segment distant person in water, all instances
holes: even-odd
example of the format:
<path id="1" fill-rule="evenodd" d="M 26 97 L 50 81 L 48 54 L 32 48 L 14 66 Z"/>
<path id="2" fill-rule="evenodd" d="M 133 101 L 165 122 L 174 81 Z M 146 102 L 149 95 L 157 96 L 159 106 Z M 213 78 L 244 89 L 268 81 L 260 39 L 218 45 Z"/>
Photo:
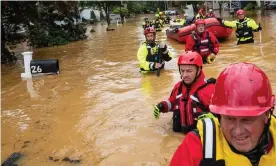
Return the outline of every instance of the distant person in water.
<path id="1" fill-rule="evenodd" d="M 165 43 L 158 43 L 155 41 L 156 37 L 156 33 L 154 28 L 153 27 L 149 27 L 144 30 L 144 33 L 146 40 L 140 47 L 137 54 L 137 58 L 139 62 L 140 70 L 140 72 L 145 73 L 152 71 L 153 72 L 157 71 L 157 70 L 160 66 L 162 70 L 163 69 L 165 65 L 165 61 L 170 61 L 172 58 L 171 52 L 168 49 Z M 162 63 L 159 63 L 159 54 L 162 54 Z"/>
<path id="2" fill-rule="evenodd" d="M 195 23 L 196 27 L 196 32 L 194 32 L 189 36 L 188 37 L 186 42 L 185 49 L 187 51 L 192 50 L 198 52 L 202 57 L 204 63 L 206 63 L 206 62 L 210 64 L 214 62 L 217 54 L 218 54 L 219 50 L 219 42 L 213 33 L 206 30 L 205 29 L 205 21 L 202 19 L 198 20 L 197 19 Z"/>
<path id="3" fill-rule="evenodd" d="M 217 20 L 221 22 L 224 25 L 234 28 L 236 28 L 236 30 L 237 44 L 241 44 L 254 43 L 254 36 L 253 32 L 257 32 L 263 29 L 262 28 L 262 27 L 257 25 L 255 21 L 254 20 L 247 17 L 245 17 L 245 13 L 244 10 L 241 9 L 237 11 L 236 16 L 237 14 L 238 19 L 234 21 L 227 21 L 220 18 L 217 18 Z"/>

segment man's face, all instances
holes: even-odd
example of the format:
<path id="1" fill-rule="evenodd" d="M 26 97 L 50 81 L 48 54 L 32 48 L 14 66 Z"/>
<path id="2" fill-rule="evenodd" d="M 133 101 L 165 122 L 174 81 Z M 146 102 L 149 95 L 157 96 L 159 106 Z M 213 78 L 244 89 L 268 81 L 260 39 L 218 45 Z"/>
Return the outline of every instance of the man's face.
<path id="1" fill-rule="evenodd" d="M 245 19 L 243 18 L 245 17 L 244 14 L 239 15 L 237 16 L 239 20 Z"/>
<path id="2" fill-rule="evenodd" d="M 196 25 L 198 26 L 196 27 L 198 32 L 201 33 L 203 33 L 205 29 L 205 25 L 203 24 L 198 24 L 200 25 Z"/>
<path id="3" fill-rule="evenodd" d="M 184 82 L 184 83 L 188 85 L 192 83 L 200 71 L 201 70 L 200 68 L 197 72 L 197 66 L 193 65 L 180 65 L 180 74 L 181 72 L 182 79 Z"/>
<path id="4" fill-rule="evenodd" d="M 144 36 L 146 36 L 146 40 L 149 42 L 154 42 L 155 35 L 153 34 L 155 33 L 149 33 Z"/>
<path id="5" fill-rule="evenodd" d="M 259 116 L 249 117 L 243 117 L 231 116 L 221 115 L 221 120 L 220 122 L 222 131 L 227 141 L 237 150 L 241 152 L 248 152 L 254 148 L 256 147 L 259 142 L 260 137 L 268 120 L 268 114 L 266 113 Z"/>

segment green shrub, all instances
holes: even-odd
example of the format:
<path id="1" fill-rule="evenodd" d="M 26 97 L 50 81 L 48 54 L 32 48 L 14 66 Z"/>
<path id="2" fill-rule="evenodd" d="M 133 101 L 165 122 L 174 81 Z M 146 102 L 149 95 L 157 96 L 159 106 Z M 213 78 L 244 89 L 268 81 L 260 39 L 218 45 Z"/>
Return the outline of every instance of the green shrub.
<path id="1" fill-rule="evenodd" d="M 255 5 L 252 3 L 248 3 L 245 7 L 244 9 L 247 10 L 251 10 L 255 9 Z"/>
<path id="2" fill-rule="evenodd" d="M 82 25 L 76 24 L 78 25 L 73 25 L 69 23 L 70 24 L 62 25 L 56 25 L 54 24 L 50 26 L 39 24 L 33 25 L 35 26 L 30 26 L 29 35 L 30 36 L 29 41 L 29 45 L 35 48 L 52 46 L 57 45 L 63 45 L 73 41 L 84 40 L 87 36 L 85 35 L 86 29 Z"/>

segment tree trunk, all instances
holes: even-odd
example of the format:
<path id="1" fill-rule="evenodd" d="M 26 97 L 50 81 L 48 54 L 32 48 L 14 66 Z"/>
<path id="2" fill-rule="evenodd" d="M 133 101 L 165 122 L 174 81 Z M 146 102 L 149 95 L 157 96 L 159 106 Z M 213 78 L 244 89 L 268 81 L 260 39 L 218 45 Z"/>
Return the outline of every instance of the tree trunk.
<path id="1" fill-rule="evenodd" d="M 104 8 L 106 16 L 106 20 L 109 27 L 110 23 L 110 19 L 109 14 L 109 8 L 108 10 L 109 7 L 106 3 L 104 7 Z"/>
<path id="2" fill-rule="evenodd" d="M 1 25 L 1 64 L 3 64 L 12 63 L 16 61 L 17 59 L 14 54 L 14 53 L 9 51 L 9 50 L 6 46 L 6 41 L 7 41 L 5 37 L 5 31 L 3 25 Z"/>
<path id="3" fill-rule="evenodd" d="M 197 8 L 196 4 L 192 4 L 193 8 L 193 10 L 195 14 L 196 15 L 198 11 Z"/>
<path id="4" fill-rule="evenodd" d="M 223 1 L 218 1 L 219 5 L 219 12 L 221 16 L 222 11 L 222 7 Z M 231 3 L 231 2 L 230 1 L 230 3 Z"/>

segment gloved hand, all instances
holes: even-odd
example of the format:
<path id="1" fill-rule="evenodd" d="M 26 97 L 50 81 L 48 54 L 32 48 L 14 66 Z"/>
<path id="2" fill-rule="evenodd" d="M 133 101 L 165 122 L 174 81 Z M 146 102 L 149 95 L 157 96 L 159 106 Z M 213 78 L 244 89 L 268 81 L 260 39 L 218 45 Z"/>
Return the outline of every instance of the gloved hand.
<path id="1" fill-rule="evenodd" d="M 155 106 L 154 107 L 153 116 L 154 114 L 155 119 L 159 119 L 160 115 L 160 112 L 164 113 L 168 111 L 168 106 L 166 102 L 164 101 L 161 102 Z"/>
<path id="2" fill-rule="evenodd" d="M 159 69 L 157 68 L 162 67 L 162 64 L 158 63 L 154 63 L 155 69 Z"/>
<path id="3" fill-rule="evenodd" d="M 155 119 L 159 119 L 160 115 L 160 109 L 164 108 L 163 107 L 163 104 L 161 103 L 157 104 L 159 105 L 154 106 L 154 109 L 153 114 L 155 118 Z"/>
<path id="4" fill-rule="evenodd" d="M 200 166 L 225 166 L 225 160 L 220 159 L 220 160 L 213 161 L 212 159 L 203 159 L 202 161 L 201 159 Z"/>
<path id="5" fill-rule="evenodd" d="M 257 31 L 261 31 L 262 29 L 262 28 L 259 24 L 259 28 L 258 26 Z"/>
<path id="6" fill-rule="evenodd" d="M 208 83 L 214 83 L 215 84 L 216 83 L 216 79 L 212 77 L 208 79 L 207 82 Z"/>
<path id="7" fill-rule="evenodd" d="M 161 50 L 163 54 L 163 55 L 168 53 L 167 47 L 165 43 L 161 42 L 159 45 L 159 47 Z"/>
<path id="8" fill-rule="evenodd" d="M 209 55 L 206 59 L 206 62 L 207 60 L 208 64 L 213 64 L 211 63 L 215 62 L 216 56 L 214 55 Z"/>
<path id="9" fill-rule="evenodd" d="M 217 17 L 216 18 L 221 24 L 223 20 L 221 19 L 223 18 Z"/>

